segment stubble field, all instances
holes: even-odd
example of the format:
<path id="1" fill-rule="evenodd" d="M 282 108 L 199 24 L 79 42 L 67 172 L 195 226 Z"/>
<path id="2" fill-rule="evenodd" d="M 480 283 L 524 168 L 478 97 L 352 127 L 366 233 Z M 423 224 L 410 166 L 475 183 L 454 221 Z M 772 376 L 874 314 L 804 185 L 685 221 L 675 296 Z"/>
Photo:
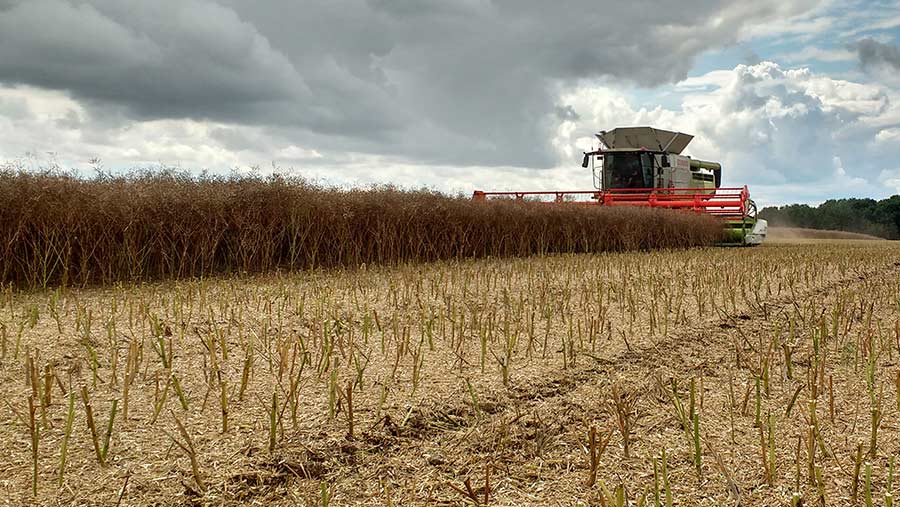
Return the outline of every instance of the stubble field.
<path id="1" fill-rule="evenodd" d="M 900 419 L 900 244 L 882 241 L 783 242 L 757 248 L 565 255 L 429 263 L 79 289 L 3 292 L 0 307 L 2 354 L 0 366 L 0 497 L 10 504 L 117 505 L 620 505 L 700 505 L 790 505 L 793 496 L 808 504 L 885 503 Z"/>

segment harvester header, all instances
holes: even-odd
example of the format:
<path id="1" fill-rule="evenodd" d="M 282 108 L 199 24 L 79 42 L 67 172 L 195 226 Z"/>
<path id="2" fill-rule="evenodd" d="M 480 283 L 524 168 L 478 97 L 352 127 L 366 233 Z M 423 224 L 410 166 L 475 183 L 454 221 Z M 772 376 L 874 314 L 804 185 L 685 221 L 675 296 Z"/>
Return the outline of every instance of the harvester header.
<path id="1" fill-rule="evenodd" d="M 526 192 L 491 192 L 475 191 L 473 199 L 480 200 L 496 197 L 541 200 L 549 196 L 554 203 L 566 203 L 611 206 L 637 206 L 669 208 L 710 214 L 723 220 L 728 238 L 725 244 L 754 245 L 761 243 L 765 237 L 767 229 L 766 221 L 757 218 L 756 204 L 750 199 L 748 187 L 721 187 L 722 167 L 718 162 L 704 161 L 681 154 L 693 139 L 693 135 L 650 127 L 621 127 L 596 134 L 602 146 L 596 150 L 584 153 L 582 167 L 591 168 L 595 190 L 580 191 Z"/>

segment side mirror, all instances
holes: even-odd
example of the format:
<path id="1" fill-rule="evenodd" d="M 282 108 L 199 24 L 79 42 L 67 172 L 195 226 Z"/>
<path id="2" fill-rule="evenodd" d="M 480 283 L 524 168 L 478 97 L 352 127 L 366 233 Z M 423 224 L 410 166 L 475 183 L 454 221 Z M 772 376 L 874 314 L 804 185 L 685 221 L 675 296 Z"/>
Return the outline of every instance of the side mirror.
<path id="1" fill-rule="evenodd" d="M 584 155 L 582 165 L 583 168 L 587 168 L 589 164 L 589 159 L 590 155 L 588 153 L 584 153 Z"/>
<path id="2" fill-rule="evenodd" d="M 663 154 L 661 157 L 661 166 L 664 167 L 670 167 L 668 158 L 666 154 Z"/>

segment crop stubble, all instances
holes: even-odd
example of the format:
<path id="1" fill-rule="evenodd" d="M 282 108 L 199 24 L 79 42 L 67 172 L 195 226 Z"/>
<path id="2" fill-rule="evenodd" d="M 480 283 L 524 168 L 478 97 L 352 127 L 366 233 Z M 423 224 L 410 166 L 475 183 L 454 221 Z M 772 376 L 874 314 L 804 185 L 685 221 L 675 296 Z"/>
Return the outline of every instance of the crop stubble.
<path id="1" fill-rule="evenodd" d="M 632 503 L 647 490 L 652 506 L 655 466 L 665 448 L 669 492 L 680 506 L 742 499 L 744 505 L 787 504 L 796 489 L 796 446 L 800 436 L 800 489 L 806 504 L 814 504 L 821 490 L 829 504 L 850 501 L 858 441 L 867 453 L 871 439 L 871 401 L 866 379 L 869 357 L 873 357 L 874 396 L 883 407 L 871 467 L 870 494 L 883 501 L 889 460 L 897 444 L 898 405 L 895 379 L 900 348 L 900 249 L 889 241 L 767 246 L 753 250 L 713 249 L 450 262 L 74 290 L 4 293 L 0 313 L 4 339 L 0 417 L 0 485 L 7 497 L 27 504 L 33 496 L 29 400 L 37 409 L 37 501 L 130 504 L 239 504 L 253 501 L 292 504 L 460 504 L 475 501 L 492 505 L 601 503 L 602 492 L 621 485 Z M 813 334 L 819 334 L 824 367 L 817 378 L 816 429 L 812 482 L 807 471 Z M 110 433 L 105 467 L 97 459 L 79 391 L 86 386 L 101 447 Z M 74 417 L 61 489 L 57 486 L 69 401 L 63 390 L 75 392 Z M 691 379 L 695 386 L 696 434 L 674 407 L 671 378 L 677 381 L 679 400 L 687 412 Z M 592 486 L 589 435 L 595 433 L 596 474 Z M 756 377 L 760 377 L 761 428 L 756 428 Z M 856 494 L 862 503 L 866 492 L 863 462 Z M 629 450 L 626 458 L 620 417 L 627 419 Z M 126 374 L 130 376 L 127 421 L 124 416 Z M 792 348 L 790 380 L 783 345 Z M 113 425 L 108 425 L 113 400 L 119 400 Z M 773 415 L 771 454 L 769 448 L 769 414 Z"/>

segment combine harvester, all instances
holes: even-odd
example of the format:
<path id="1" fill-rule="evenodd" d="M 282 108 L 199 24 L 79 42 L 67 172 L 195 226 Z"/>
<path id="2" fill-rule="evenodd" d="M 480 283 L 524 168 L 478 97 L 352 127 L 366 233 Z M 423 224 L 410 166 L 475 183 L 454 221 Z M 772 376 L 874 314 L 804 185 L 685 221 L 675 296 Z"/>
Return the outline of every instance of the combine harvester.
<path id="1" fill-rule="evenodd" d="M 592 169 L 595 190 L 583 191 L 517 192 L 493 192 L 475 191 L 472 199 L 483 200 L 493 197 L 542 200 L 552 196 L 554 203 L 564 203 L 609 206 L 638 206 L 675 209 L 709 214 L 721 219 L 725 223 L 727 245 L 758 245 L 764 240 L 767 232 L 767 221 L 757 218 L 756 204 L 750 199 L 748 188 L 721 188 L 721 164 L 680 155 L 692 139 L 692 135 L 647 127 L 625 127 L 597 134 L 602 147 L 595 151 L 584 153 L 583 167 Z"/>

